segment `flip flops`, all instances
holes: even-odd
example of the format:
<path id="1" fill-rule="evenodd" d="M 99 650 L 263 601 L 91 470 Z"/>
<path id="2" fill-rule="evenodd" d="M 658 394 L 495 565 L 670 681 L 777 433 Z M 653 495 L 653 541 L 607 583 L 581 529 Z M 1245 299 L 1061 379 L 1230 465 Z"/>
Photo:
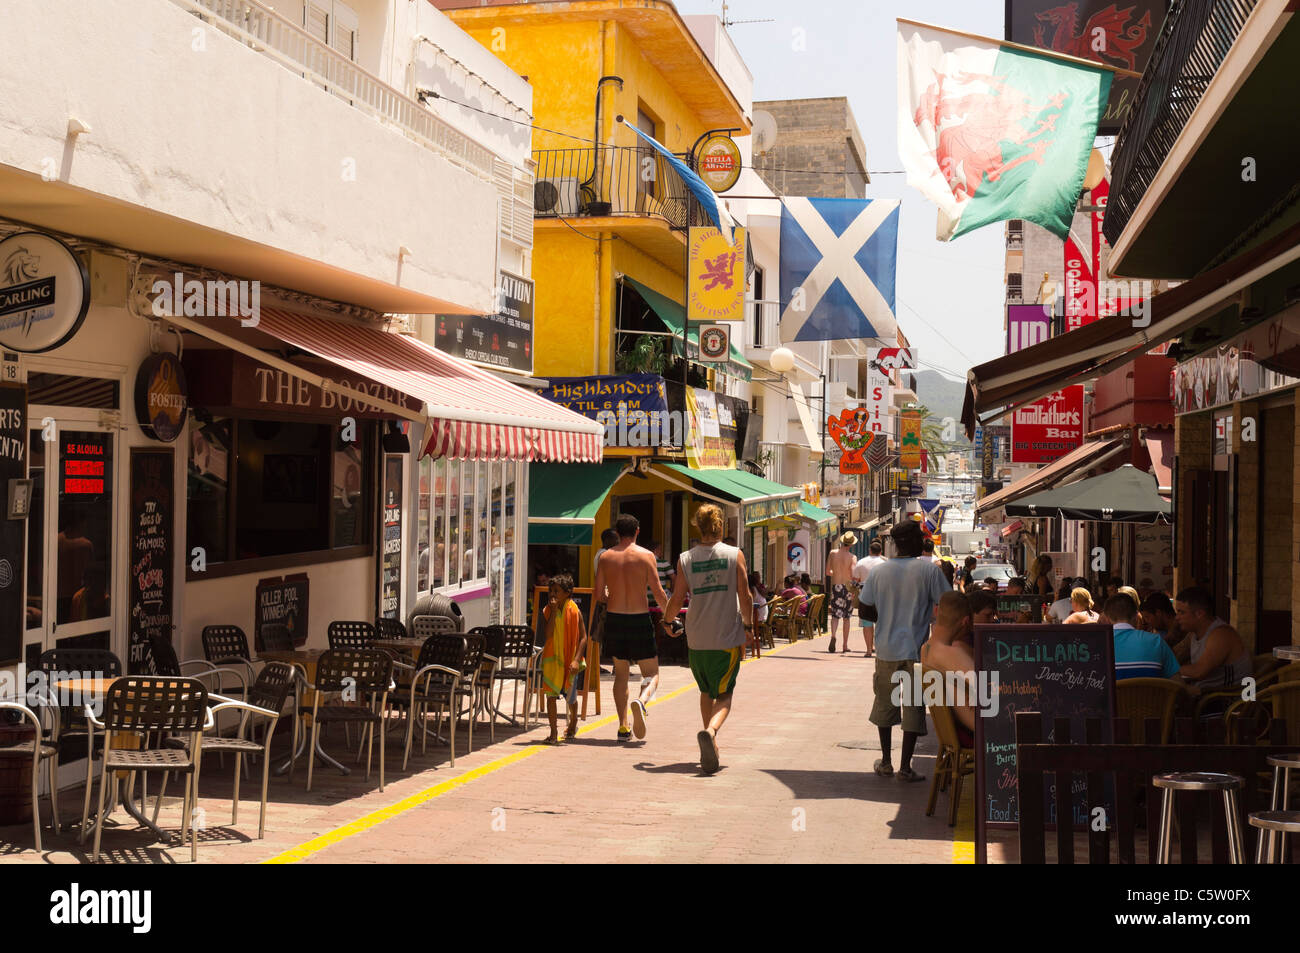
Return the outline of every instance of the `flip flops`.
<path id="1" fill-rule="evenodd" d="M 919 774 L 909 767 L 902 768 L 897 772 L 897 776 L 900 781 L 908 783 L 920 782 L 926 780 L 925 776 Z"/>

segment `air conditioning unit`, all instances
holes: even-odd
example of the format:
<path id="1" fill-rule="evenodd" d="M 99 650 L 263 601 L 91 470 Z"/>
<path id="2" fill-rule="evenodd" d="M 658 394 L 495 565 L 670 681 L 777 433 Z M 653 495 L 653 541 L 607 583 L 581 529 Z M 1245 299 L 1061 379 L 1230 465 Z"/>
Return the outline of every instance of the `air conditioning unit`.
<path id="1" fill-rule="evenodd" d="M 539 178 L 534 185 L 534 213 L 536 217 L 577 217 L 580 199 L 579 180 L 575 177 Z"/>

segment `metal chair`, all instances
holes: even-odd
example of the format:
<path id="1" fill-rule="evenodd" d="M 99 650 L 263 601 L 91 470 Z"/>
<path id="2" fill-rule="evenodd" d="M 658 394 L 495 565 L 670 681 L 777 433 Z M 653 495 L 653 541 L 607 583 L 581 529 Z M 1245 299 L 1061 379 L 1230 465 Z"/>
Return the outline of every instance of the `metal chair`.
<path id="1" fill-rule="evenodd" d="M 263 626 L 259 634 L 258 652 L 294 652 L 296 648 L 292 634 L 286 626 L 278 623 Z"/>
<path id="2" fill-rule="evenodd" d="M 1250 814 L 1248 820 L 1249 824 L 1258 829 L 1255 863 L 1262 864 L 1266 862 L 1278 864 L 1286 862 L 1285 838 L 1288 833 L 1300 834 L 1300 811 L 1286 810 L 1271 810 Z"/>
<path id="3" fill-rule="evenodd" d="M 533 631 L 527 626 L 516 625 L 497 626 L 502 636 L 502 643 L 493 677 L 497 688 L 496 696 L 492 703 L 493 717 L 505 717 L 499 707 L 506 683 L 514 684 L 511 715 L 505 719 L 508 723 L 517 727 L 518 686 L 522 683 L 525 689 L 525 722 L 527 718 L 533 671 L 541 651 L 535 647 Z"/>
<path id="4" fill-rule="evenodd" d="M 1237 806 L 1237 794 L 1244 787 L 1244 779 L 1237 775 L 1206 772 L 1177 772 L 1153 777 L 1152 784 L 1163 791 L 1157 857 L 1160 864 L 1171 864 L 1173 835 L 1174 795 L 1178 792 L 1221 792 L 1224 805 L 1229 857 L 1229 863 L 1244 864 L 1244 848 Z"/>
<path id="5" fill-rule="evenodd" d="M 57 809 L 57 778 L 58 748 L 56 744 L 46 741 L 39 716 L 31 709 L 19 702 L 0 700 L 0 711 L 18 711 L 24 720 L 30 722 L 34 733 L 31 741 L 0 745 L 0 752 L 8 753 L 29 754 L 33 756 L 31 791 L 32 819 L 36 852 L 40 853 L 42 849 L 40 826 L 39 797 L 40 763 L 46 761 L 48 768 L 48 791 L 53 827 L 56 834 L 61 832 Z"/>
<path id="6" fill-rule="evenodd" d="M 315 691 L 312 712 L 311 737 L 308 748 L 309 752 L 316 752 L 317 733 L 321 725 L 336 722 L 359 725 L 368 729 L 367 756 L 367 779 L 370 774 L 371 759 L 376 726 L 382 728 L 388 693 L 392 687 L 393 662 L 390 654 L 378 650 L 332 649 L 321 655 L 317 663 L 315 684 L 308 684 L 308 688 Z M 333 704 L 322 707 L 321 700 L 326 693 L 352 694 L 358 701 L 369 695 L 370 704 Z M 380 792 L 384 789 L 386 744 L 380 731 Z M 311 755 L 308 759 L 307 791 L 311 790 L 315 757 Z"/>
<path id="7" fill-rule="evenodd" d="M 376 639 L 388 640 L 405 639 L 410 637 L 405 626 L 400 620 L 382 617 L 377 617 L 374 624 Z"/>
<path id="8" fill-rule="evenodd" d="M 461 634 L 460 625 L 455 619 L 445 616 L 419 615 L 412 620 L 412 634 L 415 638 L 426 639 L 431 635 L 438 634 Z"/>
<path id="9" fill-rule="evenodd" d="M 327 635 L 330 649 L 335 650 L 345 649 L 360 650 L 372 648 L 375 637 L 375 627 L 372 623 L 365 621 L 335 621 L 328 624 Z"/>
<path id="10" fill-rule="evenodd" d="M 403 765 L 405 771 L 409 758 L 414 727 L 418 718 L 423 731 L 421 748 L 422 755 L 427 749 L 427 729 L 424 724 L 430 703 L 437 705 L 439 724 L 443 710 L 451 712 L 463 692 L 461 684 L 468 654 L 468 642 L 465 636 L 447 633 L 428 636 L 422 646 L 407 700 L 409 711 Z M 451 766 L 455 767 L 455 726 L 449 735 Z"/>
<path id="11" fill-rule="evenodd" d="M 466 634 L 466 654 L 462 669 L 461 686 L 469 703 L 466 712 L 469 718 L 468 735 L 468 753 L 472 753 L 473 731 L 476 720 L 478 690 L 482 664 L 487 647 L 487 640 L 483 627 L 476 627 Z M 458 726 L 461 713 L 459 706 L 454 706 L 450 729 L 453 736 Z"/>
<path id="12" fill-rule="evenodd" d="M 262 782 L 258 838 L 264 838 L 270 763 L 270 751 L 274 730 L 284 712 L 284 706 L 295 681 L 295 672 L 290 664 L 279 662 L 268 662 L 249 689 L 247 699 L 242 701 L 218 695 L 211 696 L 217 703 L 211 710 L 214 722 L 218 713 L 225 710 L 242 712 L 236 736 L 230 737 L 203 734 L 200 744 L 203 751 L 232 752 L 236 757 L 231 824 L 237 823 L 242 758 L 245 754 L 262 756 Z M 259 742 L 244 736 L 252 718 L 267 719 L 267 724 L 263 739 Z M 185 739 L 171 738 L 164 743 L 169 747 L 183 747 L 188 743 Z M 296 749 L 298 734 L 297 718 L 291 718 L 293 725 L 292 750 Z M 164 790 L 168 779 L 164 776 Z"/>
<path id="13" fill-rule="evenodd" d="M 105 697 L 103 721 L 97 719 L 88 705 L 85 713 L 89 723 L 105 732 L 92 862 L 98 862 L 105 809 L 105 795 L 111 772 L 123 771 L 128 774 L 128 790 L 136 773 L 159 772 L 184 774 L 187 778 L 182 817 L 181 843 L 189 831 L 191 839 L 191 860 L 197 861 L 197 830 L 190 821 L 197 804 L 202 732 L 214 724 L 208 705 L 208 690 L 202 682 L 194 678 L 127 676 L 117 680 L 109 689 Z M 141 735 L 184 733 L 191 737 L 185 748 L 160 748 L 137 750 L 113 747 L 114 736 L 122 733 Z"/>
<path id="14" fill-rule="evenodd" d="M 496 715 L 492 702 L 492 694 L 496 681 L 496 675 L 501 663 L 505 640 L 505 635 L 500 626 L 487 626 L 480 629 L 485 640 L 482 660 L 475 683 L 476 690 L 475 712 L 481 710 L 486 711 L 490 735 L 490 743 L 495 743 L 495 727 Z M 480 631 L 476 629 L 470 632 Z"/>
<path id="15" fill-rule="evenodd" d="M 212 666 L 237 665 L 245 671 L 248 683 L 252 683 L 256 676 L 247 636 L 238 625 L 209 625 L 202 628 L 201 637 L 205 660 Z"/>

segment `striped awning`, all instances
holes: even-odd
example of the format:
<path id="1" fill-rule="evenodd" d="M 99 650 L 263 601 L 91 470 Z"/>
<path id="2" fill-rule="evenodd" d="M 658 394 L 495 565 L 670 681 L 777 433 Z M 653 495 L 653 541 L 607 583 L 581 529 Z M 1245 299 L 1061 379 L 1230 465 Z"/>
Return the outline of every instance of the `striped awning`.
<path id="1" fill-rule="evenodd" d="M 604 429 L 600 424 L 409 336 L 271 307 L 261 308 L 257 330 L 423 403 L 419 413 L 370 397 L 368 403 L 428 425 L 429 435 L 423 451 L 430 456 L 469 460 L 510 460 L 530 462 L 601 462 L 603 454 Z M 315 380 L 318 375 L 235 340 L 212 327 L 219 322 L 168 316 L 167 320 L 297 375 Z"/>

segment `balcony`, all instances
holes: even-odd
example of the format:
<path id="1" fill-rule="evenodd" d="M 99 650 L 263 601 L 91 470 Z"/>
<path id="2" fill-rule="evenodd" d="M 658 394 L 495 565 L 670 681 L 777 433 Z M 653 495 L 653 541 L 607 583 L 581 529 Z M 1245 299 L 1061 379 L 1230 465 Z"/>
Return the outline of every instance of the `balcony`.
<path id="1" fill-rule="evenodd" d="M 1282 215 L 1276 207 L 1294 183 L 1294 176 L 1267 176 L 1265 169 L 1294 169 L 1300 158 L 1292 110 L 1279 107 L 1278 90 L 1294 88 L 1294 64 L 1300 56 L 1300 29 L 1285 0 L 1183 0 L 1168 14 L 1113 154 L 1112 183 L 1104 229 L 1112 248 L 1110 272 L 1136 278 L 1189 278 L 1232 256 L 1242 245 Z"/>
<path id="2" fill-rule="evenodd" d="M 692 225 L 708 224 L 708 219 L 681 179 L 658 154 L 647 148 L 603 146 L 602 147 L 537 151 L 533 153 L 536 166 L 536 185 L 534 191 L 534 214 L 536 218 L 599 218 L 628 216 L 659 218 L 675 230 L 683 230 Z"/>
<path id="3" fill-rule="evenodd" d="M 826 368 L 829 360 L 831 341 L 794 343 L 783 345 L 780 337 L 779 322 L 782 306 L 778 300 L 746 300 L 746 325 L 748 330 L 744 352 L 747 360 L 760 362 L 770 366 L 771 353 L 777 348 L 785 346 L 795 355 L 795 373 L 810 378 L 819 378 Z"/>

